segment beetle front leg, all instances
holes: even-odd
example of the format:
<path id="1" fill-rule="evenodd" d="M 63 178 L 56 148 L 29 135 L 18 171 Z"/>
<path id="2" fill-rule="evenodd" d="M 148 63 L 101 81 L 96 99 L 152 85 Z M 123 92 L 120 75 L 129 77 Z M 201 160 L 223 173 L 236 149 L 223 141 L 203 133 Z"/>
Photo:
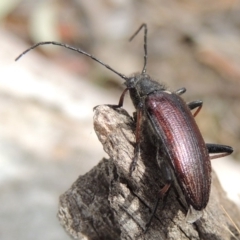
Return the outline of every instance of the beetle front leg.
<path id="1" fill-rule="evenodd" d="M 192 110 L 196 108 L 198 109 L 196 111 L 193 115 L 194 118 L 200 111 L 202 107 L 203 103 L 203 101 L 199 100 L 195 100 L 197 101 L 193 101 L 187 104 L 191 111 Z"/>
<path id="2" fill-rule="evenodd" d="M 123 105 L 124 99 L 126 92 L 130 89 L 126 88 L 123 92 L 120 97 L 119 102 L 117 105 L 107 104 L 104 105 L 111 107 L 115 109 L 117 108 L 121 108 Z M 100 105 L 98 105 L 94 107 L 93 110 L 94 110 Z"/>
<path id="3" fill-rule="evenodd" d="M 134 157 L 130 166 L 130 175 L 132 175 L 133 171 L 134 171 L 137 164 L 138 159 L 140 154 L 140 148 L 141 132 L 141 126 L 143 111 L 143 106 L 141 102 L 137 110 L 137 114 L 136 129 L 135 136 L 136 134 L 136 146 L 134 150 Z"/>
<path id="4" fill-rule="evenodd" d="M 200 111 L 202 107 L 203 103 L 202 101 L 198 100 L 188 103 L 188 105 L 191 111 L 192 110 L 196 108 L 198 108 L 194 114 L 193 113 L 194 118 Z M 179 95 L 181 95 L 186 92 L 186 88 L 181 88 L 175 91 L 175 93 Z"/>
<path id="5" fill-rule="evenodd" d="M 233 152 L 233 148 L 229 146 L 225 145 L 215 144 L 206 143 L 206 144 L 209 154 L 216 154 L 212 156 L 210 156 L 211 161 L 213 159 L 214 159 L 222 157 L 229 155 Z"/>
<path id="6" fill-rule="evenodd" d="M 124 99 L 126 92 L 130 89 L 126 88 L 121 95 L 119 101 L 118 105 L 107 105 L 114 108 L 119 108 L 123 106 Z"/>

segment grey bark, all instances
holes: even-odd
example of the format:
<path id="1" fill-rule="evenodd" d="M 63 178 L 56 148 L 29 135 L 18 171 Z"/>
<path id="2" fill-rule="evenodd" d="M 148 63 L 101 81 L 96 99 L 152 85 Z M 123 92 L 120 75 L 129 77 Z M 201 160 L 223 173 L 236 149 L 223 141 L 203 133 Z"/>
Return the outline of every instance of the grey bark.
<path id="1" fill-rule="evenodd" d="M 122 109 L 114 110 L 106 106 L 100 106 L 96 108 L 94 116 L 94 128 L 98 137 L 110 159 L 102 159 L 97 166 L 84 175 L 79 177 L 73 185 L 60 198 L 58 217 L 65 230 L 75 239 L 89 239 L 93 240 L 104 239 L 174 239 L 182 240 L 189 239 L 219 240 L 239 239 L 239 236 L 235 228 L 229 219 L 225 214 L 221 206 L 223 206 L 235 222 L 239 224 L 240 215 L 236 206 L 228 200 L 214 172 L 212 175 L 212 184 L 210 200 L 206 209 L 204 210 L 202 218 L 192 224 L 186 222 L 186 211 L 182 206 L 176 193 L 172 187 L 167 198 L 165 207 L 161 209 L 161 203 L 154 217 L 151 225 L 146 233 L 144 233 L 145 227 L 155 203 L 159 191 L 164 183 L 161 177 L 161 172 L 156 161 L 156 154 L 153 148 L 147 139 L 142 138 L 141 149 L 141 155 L 138 161 L 136 168 L 131 177 L 129 174 L 130 165 L 134 155 L 135 139 L 134 131 L 135 127 L 134 122 L 125 110 Z"/>

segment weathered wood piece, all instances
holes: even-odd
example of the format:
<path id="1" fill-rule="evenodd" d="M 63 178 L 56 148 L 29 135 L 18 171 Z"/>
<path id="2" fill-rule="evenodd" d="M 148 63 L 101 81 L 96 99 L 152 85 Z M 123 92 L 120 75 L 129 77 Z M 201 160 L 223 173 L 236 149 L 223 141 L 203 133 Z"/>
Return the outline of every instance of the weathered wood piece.
<path id="1" fill-rule="evenodd" d="M 190 239 L 218 240 L 239 239 L 239 236 L 235 228 L 222 209 L 222 205 L 237 224 L 240 218 L 240 214 L 236 206 L 226 198 L 226 194 L 222 189 L 214 172 L 212 175 L 212 186 L 210 200 L 205 210 L 201 219 L 192 224 L 186 222 L 186 211 L 182 206 L 176 193 L 173 188 L 171 189 L 166 202 L 166 206 L 162 209 L 160 205 L 153 220 L 151 225 L 146 233 L 144 233 L 145 227 L 155 203 L 159 191 L 164 184 L 161 173 L 156 161 L 156 149 L 152 147 L 147 139 L 143 138 L 141 146 L 141 155 L 136 168 L 131 177 L 129 174 L 130 165 L 134 155 L 135 137 L 134 132 L 135 126 L 133 120 L 124 109 L 120 109 L 114 110 L 106 106 L 100 106 L 96 108 L 94 118 L 94 128 L 101 143 L 110 158 L 101 160 L 97 166 L 84 175 L 79 177 L 69 190 L 64 193 L 60 198 L 60 202 L 58 216 L 61 223 L 67 232 L 75 239 L 88 239 L 93 240 L 104 239 L 162 239 L 166 240 L 175 239 L 181 240 Z"/>

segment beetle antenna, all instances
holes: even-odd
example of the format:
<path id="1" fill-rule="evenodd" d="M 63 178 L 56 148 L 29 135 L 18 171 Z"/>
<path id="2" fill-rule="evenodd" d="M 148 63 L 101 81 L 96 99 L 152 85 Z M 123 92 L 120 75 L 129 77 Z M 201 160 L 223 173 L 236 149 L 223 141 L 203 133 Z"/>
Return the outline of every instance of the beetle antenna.
<path id="1" fill-rule="evenodd" d="M 142 28 L 144 28 L 144 64 L 142 72 L 142 74 L 146 73 L 147 57 L 147 26 L 144 22 L 139 28 L 132 36 L 129 40 L 130 41 L 132 41 L 135 36 L 139 33 Z"/>
<path id="2" fill-rule="evenodd" d="M 119 76 L 125 80 L 128 80 L 128 77 L 118 72 L 108 65 L 104 63 L 103 62 L 92 55 L 78 48 L 73 47 L 69 45 L 57 42 L 51 41 L 46 41 L 44 42 L 40 42 L 34 45 L 23 52 L 14 60 L 17 61 L 24 55 L 30 51 L 34 49 L 39 46 L 44 45 L 45 45 L 49 44 L 58 46 L 63 47 L 69 49 L 73 51 L 75 51 L 88 57 L 99 63 L 105 67 Z"/>

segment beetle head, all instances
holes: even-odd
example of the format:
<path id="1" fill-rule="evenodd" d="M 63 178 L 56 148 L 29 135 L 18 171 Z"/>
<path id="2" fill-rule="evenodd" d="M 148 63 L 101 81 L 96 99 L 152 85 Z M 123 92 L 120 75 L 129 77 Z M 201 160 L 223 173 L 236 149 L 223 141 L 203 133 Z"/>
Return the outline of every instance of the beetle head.
<path id="1" fill-rule="evenodd" d="M 151 79 L 151 78 L 148 74 L 144 73 L 139 74 L 138 72 L 137 74 L 135 74 L 131 77 L 128 78 L 125 82 L 125 84 L 131 93 L 132 88 L 133 89 L 138 93 L 139 97 L 143 97 L 148 95 L 153 92 L 158 91 L 162 91 L 166 90 L 165 86 Z"/>

